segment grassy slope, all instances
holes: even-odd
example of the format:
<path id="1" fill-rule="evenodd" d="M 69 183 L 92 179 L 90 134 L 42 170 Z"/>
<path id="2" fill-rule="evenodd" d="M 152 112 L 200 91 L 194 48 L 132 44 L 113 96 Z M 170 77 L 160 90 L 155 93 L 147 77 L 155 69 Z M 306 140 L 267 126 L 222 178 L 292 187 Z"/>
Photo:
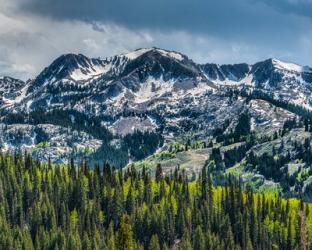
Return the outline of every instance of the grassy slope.
<path id="1" fill-rule="evenodd" d="M 162 151 L 151 156 L 139 162 L 135 162 L 134 164 L 137 169 L 141 169 L 144 165 L 152 173 L 154 173 L 155 167 L 160 162 L 165 173 L 169 173 L 172 170 L 179 166 L 180 168 L 185 170 L 189 176 L 191 176 L 199 172 L 208 158 L 211 149 L 207 148 L 205 149 L 198 149 L 179 152 L 175 153 L 171 153 L 168 151 Z"/>
<path id="2" fill-rule="evenodd" d="M 141 161 L 133 163 L 136 168 L 141 169 L 144 165 L 153 176 L 156 166 L 160 163 L 165 173 L 172 171 L 178 166 L 186 171 L 189 177 L 192 177 L 200 172 L 206 160 L 208 160 L 211 148 L 207 148 L 203 149 L 189 149 L 188 151 L 176 152 L 170 152 L 167 150 L 161 151 Z M 294 129 L 280 138 L 255 145 L 252 149 L 256 155 L 261 155 L 265 153 L 271 154 L 273 146 L 277 152 L 283 142 L 283 151 L 278 153 L 285 153 L 288 151 L 292 152 L 293 146 L 293 142 L 294 140 L 300 143 L 311 136 L 311 133 L 303 131 L 303 129 Z M 244 158 L 242 161 L 227 169 L 226 173 L 232 174 L 242 178 L 253 186 L 259 190 L 273 192 L 275 193 L 281 191 L 280 184 L 270 180 L 266 180 L 262 176 L 251 170 L 248 171 L 245 169 L 246 165 Z M 240 145 L 242 143 L 237 143 L 229 145 L 220 148 L 221 153 L 222 152 L 229 150 Z M 290 172 L 294 172 L 298 167 L 299 162 L 293 161 L 288 166 Z M 215 147 L 220 145 L 214 144 Z"/>

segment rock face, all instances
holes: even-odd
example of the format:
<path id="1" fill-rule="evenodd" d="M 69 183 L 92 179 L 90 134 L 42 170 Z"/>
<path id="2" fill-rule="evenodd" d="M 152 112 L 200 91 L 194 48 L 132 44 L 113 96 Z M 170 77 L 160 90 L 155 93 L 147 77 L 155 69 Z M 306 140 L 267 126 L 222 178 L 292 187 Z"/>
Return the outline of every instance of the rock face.
<path id="1" fill-rule="evenodd" d="M 271 59 L 251 65 L 245 64 L 228 65 L 206 64 L 197 64 L 181 53 L 155 48 L 139 50 L 105 59 L 91 59 L 81 55 L 67 54 L 58 58 L 34 79 L 26 83 L 8 77 L 0 78 L 0 88 L 1 96 L 0 103 L 2 130 L 0 136 L 2 149 L 21 149 L 25 147 L 34 152 L 40 142 L 36 141 L 35 130 L 39 128 L 44 130 L 47 135 L 47 142 L 57 138 L 63 146 L 69 148 L 76 143 L 96 151 L 100 144 L 116 145 L 112 141 L 121 141 L 122 137 L 137 130 L 146 131 L 153 131 L 164 136 L 166 142 L 175 140 L 181 135 L 189 133 L 195 138 L 204 138 L 213 134 L 217 130 L 228 131 L 232 129 L 242 113 L 249 113 L 252 120 L 252 130 L 270 132 L 280 129 L 286 120 L 293 119 L 296 115 L 282 108 L 277 108 L 273 100 L 292 104 L 310 110 L 312 75 L 312 69 L 294 64 Z M 53 150 L 51 143 L 45 146 L 45 150 L 51 149 L 51 157 L 56 161 L 63 161 L 70 154 L 68 150 Z M 249 100 L 241 91 L 248 93 L 259 91 L 270 98 Z M 97 130 L 108 128 L 113 135 L 108 139 L 91 132 L 94 125 Z M 33 153 L 39 158 L 45 159 L 45 154 Z M 20 133 L 27 130 L 24 139 L 20 139 Z M 76 139 L 77 131 L 81 132 Z"/>

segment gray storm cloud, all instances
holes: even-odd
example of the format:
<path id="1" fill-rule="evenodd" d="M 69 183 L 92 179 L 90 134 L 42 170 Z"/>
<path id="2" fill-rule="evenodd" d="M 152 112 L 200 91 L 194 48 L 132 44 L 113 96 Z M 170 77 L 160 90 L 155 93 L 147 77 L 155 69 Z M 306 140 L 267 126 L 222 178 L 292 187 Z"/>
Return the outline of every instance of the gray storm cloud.
<path id="1" fill-rule="evenodd" d="M 0 0 L 0 75 L 7 74 L 22 78 L 33 77 L 56 57 L 63 53 L 71 52 L 84 54 L 94 57 L 105 57 L 141 47 L 148 47 L 153 46 L 180 51 L 199 62 L 212 62 L 223 63 L 246 62 L 252 63 L 270 57 L 277 57 L 282 59 L 311 65 L 312 43 L 312 0 L 221 0 L 217 1 L 203 0 L 160 0 L 156 1 L 136 0 L 129 1 L 123 0 L 106 1 L 100 0 L 17 0 L 13 1 L 5 0 Z"/>

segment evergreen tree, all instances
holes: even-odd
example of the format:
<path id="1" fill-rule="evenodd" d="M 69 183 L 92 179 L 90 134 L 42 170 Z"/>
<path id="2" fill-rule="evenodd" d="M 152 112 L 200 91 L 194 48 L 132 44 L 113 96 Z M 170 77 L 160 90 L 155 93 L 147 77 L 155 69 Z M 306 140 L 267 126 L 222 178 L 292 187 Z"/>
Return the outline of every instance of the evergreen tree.
<path id="1" fill-rule="evenodd" d="M 153 235 L 150 241 L 150 243 L 148 249 L 151 250 L 160 250 L 160 247 L 158 237 L 157 235 Z"/>
<path id="2" fill-rule="evenodd" d="M 130 219 L 128 215 L 124 214 L 122 218 L 120 227 L 118 232 L 117 241 L 117 249 L 120 250 L 130 250 L 134 249 L 133 244 L 133 236 L 132 227 L 130 223 Z"/>
<path id="3" fill-rule="evenodd" d="M 205 240 L 203 232 L 200 226 L 198 226 L 195 231 L 194 235 L 193 244 L 193 249 L 204 250 L 205 248 Z"/>
<path id="4" fill-rule="evenodd" d="M 157 182 L 161 181 L 163 178 L 163 171 L 161 165 L 162 164 L 157 164 L 156 169 L 155 178 Z"/>

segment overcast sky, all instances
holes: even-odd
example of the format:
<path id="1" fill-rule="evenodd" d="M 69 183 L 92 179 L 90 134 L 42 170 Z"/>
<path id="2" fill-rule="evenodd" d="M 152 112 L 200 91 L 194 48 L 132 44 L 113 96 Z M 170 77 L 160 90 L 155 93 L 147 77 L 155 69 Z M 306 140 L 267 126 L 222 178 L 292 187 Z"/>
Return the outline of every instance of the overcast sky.
<path id="1" fill-rule="evenodd" d="M 52 62 L 55 58 L 64 53 L 81 53 L 91 57 L 99 57 L 103 58 L 143 47 L 158 47 L 179 51 L 186 54 L 196 62 L 236 63 L 241 62 L 251 63 L 272 57 L 305 65 L 312 65 L 312 0 L 156 0 L 4 0 L 0 0 L 0 75 L 8 75 L 26 80 L 33 77 Z"/>

